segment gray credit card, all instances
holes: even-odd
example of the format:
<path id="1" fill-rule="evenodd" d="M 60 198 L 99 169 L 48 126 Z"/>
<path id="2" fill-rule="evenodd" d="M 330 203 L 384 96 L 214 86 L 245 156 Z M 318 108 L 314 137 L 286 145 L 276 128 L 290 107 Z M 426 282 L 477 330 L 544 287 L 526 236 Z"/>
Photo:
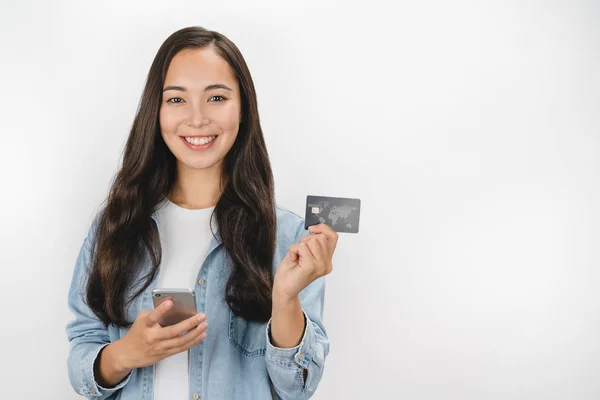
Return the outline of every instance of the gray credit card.
<path id="1" fill-rule="evenodd" d="M 360 199 L 319 196 L 308 195 L 306 203 L 305 225 L 305 229 L 312 225 L 321 223 L 325 223 L 337 232 L 358 233 L 359 229 L 360 203 Z"/>

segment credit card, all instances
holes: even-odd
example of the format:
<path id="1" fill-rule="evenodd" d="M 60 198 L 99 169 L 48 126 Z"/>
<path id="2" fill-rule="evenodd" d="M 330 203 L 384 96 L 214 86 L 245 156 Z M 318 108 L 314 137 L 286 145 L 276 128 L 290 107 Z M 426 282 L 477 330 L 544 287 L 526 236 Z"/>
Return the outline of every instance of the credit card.
<path id="1" fill-rule="evenodd" d="M 305 229 L 312 225 L 324 223 L 331 227 L 335 232 L 358 233 L 359 229 L 360 203 L 360 199 L 354 198 L 348 198 L 332 197 L 308 195 L 306 203 L 305 225 Z"/>

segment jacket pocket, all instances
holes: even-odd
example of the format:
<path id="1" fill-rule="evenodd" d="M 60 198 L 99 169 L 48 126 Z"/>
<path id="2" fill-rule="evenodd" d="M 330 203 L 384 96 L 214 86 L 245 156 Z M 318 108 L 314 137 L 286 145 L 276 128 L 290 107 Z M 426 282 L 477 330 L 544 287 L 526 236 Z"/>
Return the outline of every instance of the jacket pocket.
<path id="1" fill-rule="evenodd" d="M 251 322 L 237 316 L 229 308 L 229 339 L 232 345 L 243 355 L 250 358 L 261 356 L 264 356 L 266 351 L 266 331 L 267 323 Z"/>

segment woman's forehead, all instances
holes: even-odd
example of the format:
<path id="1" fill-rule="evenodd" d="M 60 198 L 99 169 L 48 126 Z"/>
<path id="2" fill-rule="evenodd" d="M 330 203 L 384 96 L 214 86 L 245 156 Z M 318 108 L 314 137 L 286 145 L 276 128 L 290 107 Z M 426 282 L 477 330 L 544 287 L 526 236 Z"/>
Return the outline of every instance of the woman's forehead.
<path id="1" fill-rule="evenodd" d="M 165 77 L 165 85 L 177 85 L 186 87 L 189 90 L 203 90 L 208 84 L 219 83 L 233 83 L 236 81 L 232 70 L 228 63 L 210 47 L 197 49 L 185 49 L 176 54 L 171 61 Z M 228 85 L 233 89 L 232 85 Z"/>

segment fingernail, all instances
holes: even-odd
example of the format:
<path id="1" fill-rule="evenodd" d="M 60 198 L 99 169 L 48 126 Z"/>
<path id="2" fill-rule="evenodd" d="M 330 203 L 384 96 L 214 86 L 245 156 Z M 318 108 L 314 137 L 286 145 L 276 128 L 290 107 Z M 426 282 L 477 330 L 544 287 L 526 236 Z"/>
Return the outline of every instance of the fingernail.
<path id="1" fill-rule="evenodd" d="M 166 303 L 165 307 L 168 309 L 171 308 L 172 304 L 172 303 L 173 302 L 169 301 L 164 302 Z"/>
<path id="2" fill-rule="evenodd" d="M 205 315 L 203 314 L 198 314 L 197 318 L 199 322 L 200 321 L 203 321 L 205 319 Z"/>

